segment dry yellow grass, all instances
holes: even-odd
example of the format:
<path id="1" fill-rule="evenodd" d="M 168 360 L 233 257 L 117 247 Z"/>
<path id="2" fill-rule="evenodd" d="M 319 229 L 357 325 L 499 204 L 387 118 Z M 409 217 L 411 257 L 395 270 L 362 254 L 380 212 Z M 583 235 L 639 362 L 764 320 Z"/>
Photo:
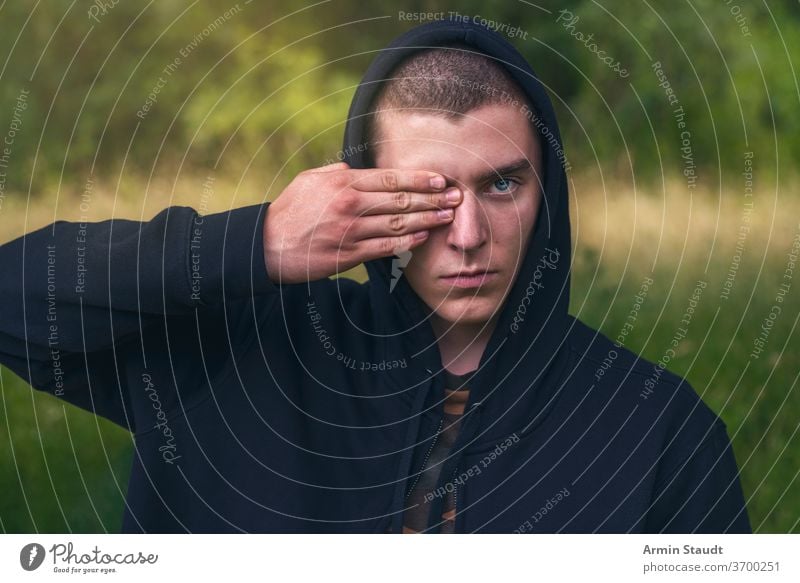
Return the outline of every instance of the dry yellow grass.
<path id="1" fill-rule="evenodd" d="M 736 250 L 738 237 L 744 234 L 744 256 L 760 261 L 764 256 L 782 257 L 800 231 L 800 199 L 796 192 L 774 186 L 758 186 L 750 199 L 745 198 L 743 181 L 728 181 L 724 191 L 698 187 L 691 193 L 682 179 L 669 179 L 663 184 L 650 184 L 634 188 L 632 184 L 606 180 L 604 189 L 597 180 L 579 177 L 571 183 L 571 206 L 573 237 L 576 251 L 592 251 L 602 265 L 622 268 L 626 262 L 638 272 L 664 266 L 678 266 L 702 271 L 715 266 L 728 267 Z M 752 212 L 746 213 L 748 201 L 752 202 Z"/>
<path id="2" fill-rule="evenodd" d="M 651 268 L 654 264 L 679 264 L 689 261 L 703 270 L 706 263 L 727 264 L 732 256 L 743 220 L 745 198 L 743 181 L 728 180 L 723 191 L 699 187 L 691 194 L 681 177 L 668 179 L 663 183 L 640 185 L 606 178 L 602 182 L 595 175 L 573 175 L 570 179 L 572 224 L 574 247 L 578 255 L 588 250 L 602 265 L 624 267 L 627 262 L 638 271 Z M 81 205 L 85 184 L 68 184 L 28 198 L 25 193 L 8 193 L 0 209 L 0 240 L 7 241 L 57 220 L 103 220 L 111 217 L 147 220 L 169 205 L 190 205 L 204 214 L 274 199 L 291 177 L 280 177 L 271 188 L 268 180 L 228 178 L 217 174 L 210 188 L 204 188 L 210 174 L 196 173 L 192 176 L 160 177 L 148 182 L 147 177 L 129 177 L 120 182 L 94 181 L 87 204 Z M 752 258 L 777 253 L 780 257 L 797 234 L 800 217 L 800 198 L 795 190 L 757 184 L 752 200 L 753 204 L 746 244 L 746 254 Z"/>

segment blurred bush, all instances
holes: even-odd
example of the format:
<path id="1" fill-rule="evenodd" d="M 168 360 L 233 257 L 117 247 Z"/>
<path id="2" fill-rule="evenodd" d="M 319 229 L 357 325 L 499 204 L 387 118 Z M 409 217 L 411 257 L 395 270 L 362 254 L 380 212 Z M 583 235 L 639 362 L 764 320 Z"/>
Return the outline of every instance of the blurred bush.
<path id="1" fill-rule="evenodd" d="M 795 1 L 732 4 L 701 0 L 676 8 L 673 2 L 627 3 L 606 7 L 591 0 L 493 3 L 475 0 L 455 2 L 377 0 L 369 3 L 336 0 L 321 3 L 239 2 L 216 0 L 201 2 L 118 3 L 103 14 L 89 14 L 95 3 L 54 0 L 46 3 L 8 2 L 1 9 L 0 54 L 7 56 L 0 74 L 0 130 L 11 118 L 20 90 L 30 91 L 21 131 L 14 140 L 6 188 L 41 193 L 44 184 L 94 173 L 115 173 L 123 165 L 147 173 L 214 165 L 238 175 L 244 168 L 272 172 L 284 165 L 289 174 L 334 158 L 341 144 L 342 126 L 353 91 L 373 53 L 414 23 L 399 19 L 399 12 L 452 12 L 480 17 L 520 31 L 513 40 L 551 90 L 559 114 L 572 167 L 601 167 L 646 178 L 682 168 L 680 130 L 651 63 L 658 62 L 683 108 L 698 174 L 713 182 L 739 173 L 743 150 L 759 151 L 761 176 L 800 156 L 800 119 L 797 115 L 799 89 L 794 64 L 800 54 L 800 12 Z M 624 79 L 598 57 L 601 49 L 629 73 Z M 155 103 L 138 118 L 156 87 Z"/>

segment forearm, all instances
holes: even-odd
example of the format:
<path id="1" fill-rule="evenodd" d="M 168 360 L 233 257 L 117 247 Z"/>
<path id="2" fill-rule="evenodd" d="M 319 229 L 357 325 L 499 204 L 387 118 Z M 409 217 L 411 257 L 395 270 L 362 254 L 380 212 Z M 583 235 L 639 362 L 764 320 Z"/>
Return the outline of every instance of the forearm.
<path id="1" fill-rule="evenodd" d="M 108 347 L 117 339 L 136 334 L 152 320 L 182 314 L 253 294 L 271 293 L 277 289 L 267 276 L 264 258 L 262 232 L 266 203 L 201 217 L 190 207 L 169 207 L 147 222 L 117 219 L 85 224 L 59 221 L 0 246 L 0 262 L 5 272 L 0 284 L 0 350 L 15 357 L 45 358 L 53 346 L 68 352 L 94 351 Z"/>

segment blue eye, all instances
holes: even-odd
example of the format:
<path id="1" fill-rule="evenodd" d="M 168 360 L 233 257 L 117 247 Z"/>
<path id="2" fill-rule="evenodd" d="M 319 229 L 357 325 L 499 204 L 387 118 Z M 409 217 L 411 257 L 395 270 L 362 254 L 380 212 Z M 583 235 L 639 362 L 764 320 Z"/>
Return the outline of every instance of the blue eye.
<path id="1" fill-rule="evenodd" d="M 509 177 L 502 177 L 493 182 L 492 185 L 496 190 L 494 191 L 490 190 L 489 194 L 503 196 L 511 194 L 515 192 L 519 185 L 518 181 Z"/>

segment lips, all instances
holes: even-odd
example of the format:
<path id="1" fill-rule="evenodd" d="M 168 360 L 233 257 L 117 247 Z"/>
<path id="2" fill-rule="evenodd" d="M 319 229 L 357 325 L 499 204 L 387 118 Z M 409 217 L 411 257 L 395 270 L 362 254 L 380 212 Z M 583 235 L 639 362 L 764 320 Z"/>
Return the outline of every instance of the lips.
<path id="1" fill-rule="evenodd" d="M 464 277 L 471 277 L 478 276 L 482 275 L 486 273 L 496 273 L 492 270 L 484 269 L 478 269 L 474 270 L 466 270 L 452 274 L 441 276 L 447 279 L 451 278 Z"/>
<path id="2" fill-rule="evenodd" d="M 463 271 L 450 276 L 442 276 L 441 280 L 449 286 L 460 288 L 475 288 L 483 286 L 490 281 L 497 275 L 497 271 L 480 270 L 476 271 Z"/>

